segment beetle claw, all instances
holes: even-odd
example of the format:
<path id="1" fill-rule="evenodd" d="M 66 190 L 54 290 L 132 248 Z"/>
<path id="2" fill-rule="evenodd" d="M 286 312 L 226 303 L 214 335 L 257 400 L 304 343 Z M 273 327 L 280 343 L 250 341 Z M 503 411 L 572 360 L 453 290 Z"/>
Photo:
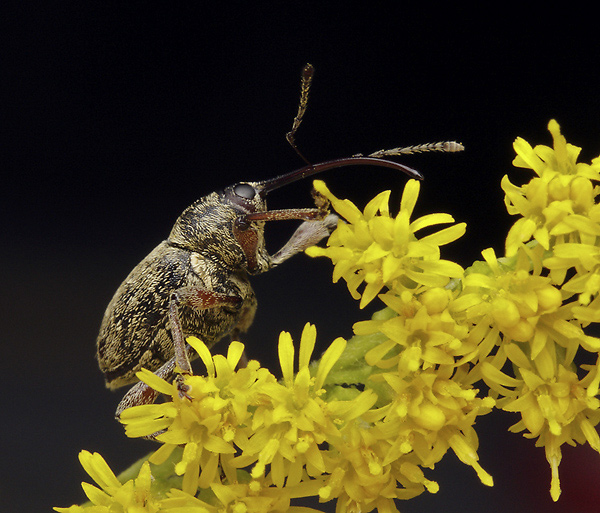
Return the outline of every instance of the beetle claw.
<path id="1" fill-rule="evenodd" d="M 175 379 L 178 392 L 180 399 L 186 398 L 191 401 L 194 398 L 188 394 L 192 387 L 188 385 L 184 382 L 184 377 L 182 374 L 178 374 Z"/>

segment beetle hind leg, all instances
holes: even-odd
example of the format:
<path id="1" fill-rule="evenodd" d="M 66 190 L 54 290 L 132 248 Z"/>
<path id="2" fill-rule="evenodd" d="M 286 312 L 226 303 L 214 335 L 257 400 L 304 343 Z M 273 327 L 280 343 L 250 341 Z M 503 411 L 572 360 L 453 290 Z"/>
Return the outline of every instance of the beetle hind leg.
<path id="1" fill-rule="evenodd" d="M 118 419 L 123 411 L 128 408 L 134 406 L 147 404 L 151 404 L 155 402 L 160 393 L 153 389 L 143 381 L 140 381 L 132 386 L 125 395 L 120 402 L 115 413 L 115 417 Z M 155 375 L 167 381 L 169 381 L 173 375 L 174 369 L 176 364 L 175 357 L 173 357 L 154 372 Z"/>

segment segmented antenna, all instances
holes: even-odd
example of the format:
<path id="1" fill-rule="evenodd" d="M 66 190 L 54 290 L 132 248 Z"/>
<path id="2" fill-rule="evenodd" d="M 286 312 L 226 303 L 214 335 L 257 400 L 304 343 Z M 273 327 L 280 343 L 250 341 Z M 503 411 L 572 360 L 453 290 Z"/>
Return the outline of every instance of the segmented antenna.
<path id="1" fill-rule="evenodd" d="M 335 162 L 335 167 L 340 167 L 357 163 L 358 161 L 367 162 L 369 158 L 376 158 L 383 159 L 383 157 L 404 155 L 427 152 L 458 152 L 464 150 L 464 145 L 455 141 L 441 141 L 443 142 L 429 143 L 404 147 L 399 147 L 386 150 L 380 150 L 372 153 L 366 157 L 361 154 L 357 154 L 348 159 L 340 159 Z M 311 169 L 310 171 L 303 169 L 298 171 L 298 176 L 303 177 L 317 172 L 317 169 L 325 169 L 331 162 L 313 166 L 309 161 L 300 151 L 295 142 L 295 135 L 303 119 L 307 107 L 310 87 L 314 76 L 314 67 L 308 62 L 303 69 L 301 77 L 301 86 L 300 99 L 296 116 L 295 116 L 291 130 L 286 135 L 286 139 L 290 145 L 294 150 Z M 403 171 L 422 180 L 422 176 L 415 170 L 401 164 L 389 162 L 389 167 L 401 167 Z M 300 179 L 296 176 L 293 180 Z M 265 191 L 271 190 L 266 187 Z"/>
<path id="2" fill-rule="evenodd" d="M 374 152 L 369 155 L 371 157 L 380 158 L 388 156 L 394 156 L 428 152 L 456 152 L 463 151 L 464 147 L 462 144 L 455 141 L 444 141 L 440 142 L 420 144 L 411 146 L 394 148 L 387 150 L 381 150 Z"/>
<path id="3" fill-rule="evenodd" d="M 311 64 L 307 63 L 302 71 L 300 100 L 297 113 L 293 122 L 292 128 L 286 135 L 287 141 L 296 152 L 306 163 L 310 165 L 310 163 L 299 150 L 295 143 L 295 134 L 301 123 L 307 107 L 309 90 L 311 85 L 314 73 L 314 68 Z"/>

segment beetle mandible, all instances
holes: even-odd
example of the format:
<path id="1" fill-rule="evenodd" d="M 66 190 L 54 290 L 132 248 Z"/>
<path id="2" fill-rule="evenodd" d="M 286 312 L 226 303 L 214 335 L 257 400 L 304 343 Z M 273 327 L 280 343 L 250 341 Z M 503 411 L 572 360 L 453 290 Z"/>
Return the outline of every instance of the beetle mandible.
<path id="1" fill-rule="evenodd" d="M 337 223 L 337 216 L 329 214 L 327 200 L 315 194 L 315 208 L 267 210 L 266 197 L 272 191 L 296 181 L 330 169 L 356 165 L 367 165 L 385 167 L 401 171 L 414 178 L 423 179 L 419 172 L 402 164 L 380 158 L 384 156 L 412 152 L 398 149 L 377 152 L 376 156 L 354 156 L 306 166 L 286 174 L 260 182 L 241 182 L 201 198 L 184 210 L 177 220 L 169 236 L 135 267 L 120 286 L 106 309 L 97 340 L 97 358 L 108 387 L 112 389 L 137 382 L 136 372 L 145 367 L 165 379 L 172 377 L 177 366 L 178 372 L 189 373 L 191 370 L 185 338 L 193 335 L 204 341 L 209 347 L 227 335 L 234 339 L 249 328 L 254 317 L 257 303 L 248 276 L 265 272 L 328 236 Z M 303 221 L 283 247 L 273 255 L 269 255 L 265 247 L 264 231 L 265 223 L 279 220 L 298 220 Z M 153 402 L 159 393 L 139 381 L 127 393 L 117 407 L 116 417 L 128 406 Z M 306 67 L 300 109 L 287 140 L 298 151 L 293 142 L 293 134 L 301 121 L 308 93 Z M 458 151 L 423 145 L 413 151 Z M 178 380 L 181 394 L 185 393 L 182 380 Z"/>

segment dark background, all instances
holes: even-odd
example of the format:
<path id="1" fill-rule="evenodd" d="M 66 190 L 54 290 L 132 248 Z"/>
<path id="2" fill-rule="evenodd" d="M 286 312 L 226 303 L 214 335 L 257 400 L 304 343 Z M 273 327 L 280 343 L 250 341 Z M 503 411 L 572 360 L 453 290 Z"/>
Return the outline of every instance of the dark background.
<path id="1" fill-rule="evenodd" d="M 191 2 L 148 3 L 24 1 L 0 6 L 0 166 L 3 171 L 0 234 L 2 401 L 0 510 L 10 512 L 47 511 L 53 506 L 83 501 L 79 482 L 87 479 L 76 458 L 81 448 L 100 452 L 117 473 L 154 447 L 150 442 L 126 439 L 112 416 L 121 394 L 106 390 L 94 359 L 96 333 L 105 307 L 124 276 L 167 234 L 179 213 L 196 198 L 236 181 L 265 179 L 303 165 L 283 138 L 296 112 L 300 70 L 307 61 L 317 68 L 310 104 L 296 141 L 313 162 L 391 147 L 450 139 L 462 140 L 468 150 L 459 155 L 421 155 L 402 159 L 426 174 L 417 213 L 448 212 L 469 225 L 467 235 L 443 254 L 467 266 L 487 246 L 502 250 L 502 236 L 512 221 L 503 209 L 500 179 L 506 172 L 518 183 L 525 174 L 511 166 L 513 139 L 520 134 L 533 144 L 551 144 L 547 120 L 557 118 L 568 141 L 583 147 L 582 161 L 600 154 L 600 113 L 597 28 L 586 22 L 591 13 L 561 4 L 554 11 L 532 10 L 503 3 L 482 4 L 484 12 L 454 4 L 373 3 L 361 9 L 330 3 L 230 3 L 218 8 L 190 8 Z M 561 472 L 563 495 L 558 505 L 549 500 L 550 473 L 542 448 L 506 430 L 517 418 L 499 414 L 478 420 L 481 464 L 495 477 L 496 487 L 488 489 L 451 452 L 428 476 L 439 481 L 442 490 L 399 505 L 404 513 L 433 511 L 592 512 L 599 502 L 600 457 L 586 447 L 565 448 Z M 350 336 L 351 324 L 374 311 L 360 312 L 342 284 L 330 285 L 331 267 L 325 259 L 312 260 L 302 255 L 253 281 L 259 300 L 258 316 L 246 340 L 250 354 L 278 371 L 273 361 L 278 332 L 288 329 L 297 341 L 305 321 L 316 322 L 321 348 L 338 336 Z M 333 192 L 362 206 L 378 191 L 391 188 L 396 205 L 406 178 L 389 170 L 348 168 L 323 175 Z M 310 206 L 308 179 L 270 195 L 270 207 Z M 274 251 L 293 230 L 293 224 L 267 227 L 269 245 Z"/>

